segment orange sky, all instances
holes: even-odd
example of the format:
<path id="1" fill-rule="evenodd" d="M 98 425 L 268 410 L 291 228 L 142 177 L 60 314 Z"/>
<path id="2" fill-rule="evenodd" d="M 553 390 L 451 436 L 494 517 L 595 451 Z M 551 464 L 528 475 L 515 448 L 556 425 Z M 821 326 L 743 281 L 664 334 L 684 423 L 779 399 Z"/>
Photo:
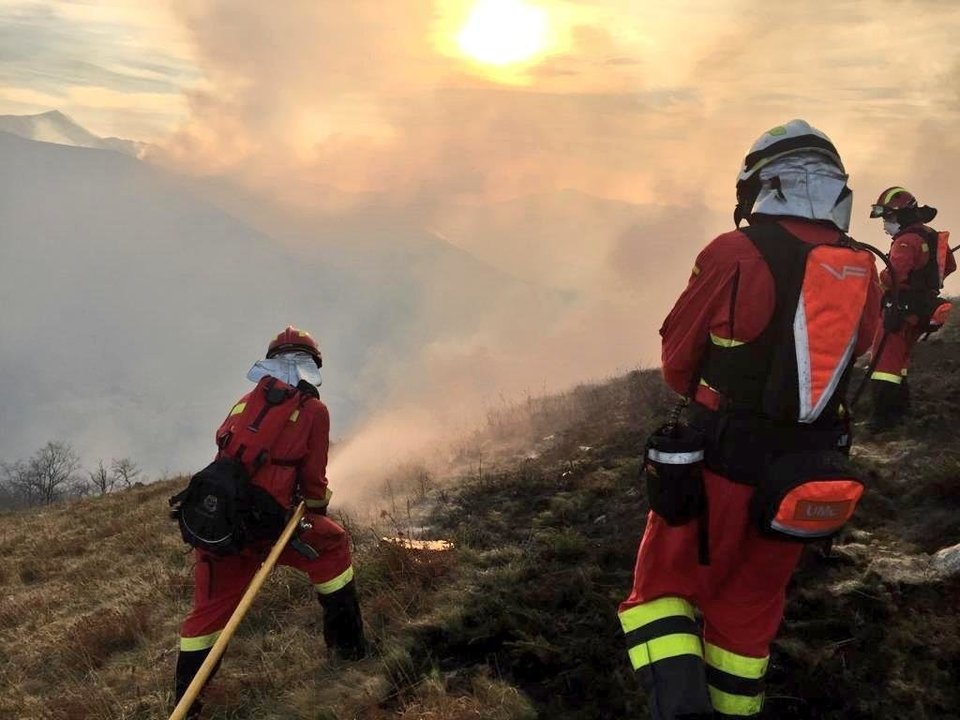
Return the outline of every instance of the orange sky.
<path id="1" fill-rule="evenodd" d="M 869 202 L 885 186 L 904 183 L 941 210 L 941 219 L 951 224 L 960 216 L 951 169 L 960 157 L 960 144 L 953 132 L 959 108 L 955 38 L 960 27 L 960 5 L 932 0 L 860 0 L 783 3 L 693 0 L 657 4 L 638 0 L 537 0 L 526 3 L 546 16 L 547 47 L 530 62 L 497 68 L 469 59 L 457 42 L 478 0 L 354 0 L 349 3 L 287 0 L 282 10 L 257 0 L 70 1 L 0 0 L 0 112 L 21 113 L 60 108 L 96 133 L 150 140 L 159 147 L 154 159 L 191 172 L 234 172 L 275 193 L 279 178 L 293 201 L 311 204 L 320 187 L 386 193 L 399 204 L 422 199 L 468 202 L 567 188 L 627 201 L 729 208 L 736 168 L 751 140 L 768 127 L 794 116 L 805 117 L 831 135 L 846 159 L 856 197 L 854 231 L 870 235 L 877 229 L 862 220 Z M 524 0 L 482 0 L 516 5 Z"/>
<path id="2" fill-rule="evenodd" d="M 532 347 L 517 351 L 513 308 L 505 309 L 503 325 L 468 338 L 442 338 L 425 348 L 420 362 L 445 383 L 434 403 L 397 395 L 398 413 L 374 422 L 362 438 L 381 444 L 376 428 L 395 436 L 398 416 L 414 411 L 446 426 L 455 420 L 440 412 L 476 406 L 491 392 L 507 397 L 559 387 L 657 360 L 656 328 L 685 281 L 693 256 L 715 234 L 730 227 L 736 173 L 748 147 L 764 130 L 796 116 L 805 118 L 832 136 L 846 163 L 854 193 L 854 237 L 886 247 L 880 225 L 866 220 L 869 206 L 883 187 L 903 184 L 941 212 L 934 226 L 960 229 L 960 81 L 960 3 L 931 0 L 818 0 L 782 4 L 748 0 L 481 0 L 489 6 L 526 6 L 527 15 L 490 21 L 462 39 L 480 0 L 285 0 L 281 4 L 252 0 L 0 0 L 0 113 L 25 114 L 59 108 L 95 133 L 150 141 L 149 160 L 180 173 L 226 176 L 286 206 L 276 217 L 362 207 L 366 214 L 403 217 L 519 278 L 576 291 L 577 303 Z M 435 434 L 418 415 L 403 424 L 433 446 Z M 363 444 L 341 454 L 341 465 L 377 457 Z M 501 36 L 517 45 L 490 48 Z M 960 292 L 960 278 L 953 277 L 947 291 Z"/>

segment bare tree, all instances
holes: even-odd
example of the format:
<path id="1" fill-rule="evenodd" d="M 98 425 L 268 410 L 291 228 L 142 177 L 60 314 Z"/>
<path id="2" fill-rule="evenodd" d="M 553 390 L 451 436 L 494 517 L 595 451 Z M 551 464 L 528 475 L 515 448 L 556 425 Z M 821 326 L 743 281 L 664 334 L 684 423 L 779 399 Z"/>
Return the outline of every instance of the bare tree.
<path id="1" fill-rule="evenodd" d="M 5 477 L 0 477 L 0 510 L 11 509 L 20 505 L 19 499 L 17 496 L 7 485 Z M 2 473 L 2 467 L 0 467 L 0 473 Z"/>
<path id="2" fill-rule="evenodd" d="M 50 504 L 64 495 L 77 484 L 76 474 L 81 468 L 80 458 L 69 444 L 58 442 L 48 442 L 45 446 L 36 452 L 28 462 L 31 477 L 36 486 L 39 499 L 42 504 Z"/>
<path id="3" fill-rule="evenodd" d="M 71 446 L 65 443 L 50 441 L 27 460 L 0 466 L 8 491 L 14 494 L 25 504 L 50 504 L 76 489 L 78 484 L 76 475 L 81 466 L 79 458 Z"/>
<path id="4" fill-rule="evenodd" d="M 121 484 L 126 488 L 131 488 L 143 471 L 129 458 L 114 458 L 111 463 L 111 471 L 113 474 L 115 483 Z"/>
<path id="5" fill-rule="evenodd" d="M 31 497 L 32 486 L 28 479 L 28 467 L 25 461 L 17 461 L 13 463 L 0 463 L 0 472 L 3 478 L 2 484 L 5 503 L 12 507 L 28 505 L 34 502 Z"/>
<path id="6" fill-rule="evenodd" d="M 89 482 L 90 486 L 102 496 L 112 491 L 117 486 L 118 476 L 114 473 L 108 472 L 104 464 L 102 459 L 99 459 L 97 468 L 88 472 Z"/>

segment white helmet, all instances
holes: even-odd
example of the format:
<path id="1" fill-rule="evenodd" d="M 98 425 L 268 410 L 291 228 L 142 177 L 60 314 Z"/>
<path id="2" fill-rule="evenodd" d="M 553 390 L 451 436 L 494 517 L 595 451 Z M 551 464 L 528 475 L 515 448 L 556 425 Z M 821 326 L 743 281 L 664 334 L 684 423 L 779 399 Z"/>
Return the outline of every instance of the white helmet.
<path id="1" fill-rule="evenodd" d="M 765 133 L 754 143 L 746 157 L 737 181 L 737 205 L 734 215 L 736 224 L 754 214 L 799 217 L 830 222 L 842 231 L 848 230 L 852 207 L 852 192 L 846 184 L 848 178 L 838 152 L 829 137 L 802 119 L 794 119 Z"/>

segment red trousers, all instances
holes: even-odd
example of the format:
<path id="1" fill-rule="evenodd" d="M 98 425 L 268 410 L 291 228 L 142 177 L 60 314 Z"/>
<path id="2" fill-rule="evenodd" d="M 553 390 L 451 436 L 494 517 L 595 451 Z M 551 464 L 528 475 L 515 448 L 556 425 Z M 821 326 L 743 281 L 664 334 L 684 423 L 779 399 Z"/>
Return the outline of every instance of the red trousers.
<path id="1" fill-rule="evenodd" d="M 650 690 L 654 719 L 669 720 L 687 713 L 715 714 L 719 717 L 757 717 L 764 701 L 762 684 L 768 661 L 769 646 L 782 620 L 786 587 L 802 553 L 802 544 L 764 537 L 748 516 L 753 489 L 704 470 L 709 510 L 709 566 L 698 563 L 698 521 L 672 528 L 651 512 L 636 561 L 633 590 L 618 610 L 632 664 Z M 703 616 L 702 634 L 695 617 L 695 607 Z"/>
<path id="2" fill-rule="evenodd" d="M 237 555 L 221 557 L 199 550 L 195 552 L 193 608 L 182 624 L 180 646 L 182 651 L 198 651 L 212 647 L 271 548 L 269 543 L 248 549 Z M 305 519 L 312 525 L 311 529 L 300 532 L 299 539 L 320 554 L 316 559 L 311 559 L 289 545 L 280 555 L 279 564 L 293 567 L 306 573 L 320 595 L 329 595 L 344 587 L 354 578 L 348 535 L 340 525 L 325 516 L 308 513 Z"/>
<path id="3" fill-rule="evenodd" d="M 900 384 L 907 375 L 912 350 L 921 335 L 918 318 L 911 316 L 905 320 L 903 325 L 898 331 L 890 333 L 884 343 L 883 348 L 871 377 L 874 380 Z M 874 340 L 873 353 L 876 354 L 884 334 L 880 327 Z"/>

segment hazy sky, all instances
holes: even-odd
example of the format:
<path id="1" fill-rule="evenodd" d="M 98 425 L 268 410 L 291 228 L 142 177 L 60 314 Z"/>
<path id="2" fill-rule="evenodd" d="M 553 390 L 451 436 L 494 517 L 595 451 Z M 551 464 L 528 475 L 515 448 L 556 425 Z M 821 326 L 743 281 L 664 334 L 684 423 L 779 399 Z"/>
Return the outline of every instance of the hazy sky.
<path id="1" fill-rule="evenodd" d="M 754 1 L 524 0 L 287 0 L 279 4 L 250 0 L 76 0 L 0 0 L 0 111 L 18 113 L 60 108 L 97 133 L 158 142 L 164 160 L 204 172 L 239 170 L 268 183 L 296 172 L 301 182 L 290 193 L 308 201 L 317 184 L 353 191 L 388 191 L 403 201 L 424 196 L 481 199 L 566 187 L 637 202 L 730 204 L 732 177 L 748 143 L 768 126 L 802 115 L 831 134 L 848 163 L 861 212 L 883 186 L 902 183 L 915 188 L 952 216 L 953 195 L 938 189 L 940 152 L 957 153 L 951 129 L 958 119 L 958 54 L 954 40 L 960 28 L 960 3 L 932 0 L 823 0 L 785 4 Z M 499 66 L 467 56 L 501 59 L 534 46 L 532 59 Z M 485 6 L 493 25 L 470 14 Z M 472 42 L 462 35 L 472 20 Z"/>

